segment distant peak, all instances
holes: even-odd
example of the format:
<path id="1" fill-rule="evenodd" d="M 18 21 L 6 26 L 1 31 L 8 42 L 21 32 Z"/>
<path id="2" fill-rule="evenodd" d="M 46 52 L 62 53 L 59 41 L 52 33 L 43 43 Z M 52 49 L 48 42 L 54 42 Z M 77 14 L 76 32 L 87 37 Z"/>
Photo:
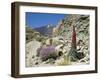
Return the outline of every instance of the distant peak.
<path id="1" fill-rule="evenodd" d="M 50 25 L 47 25 L 47 28 L 50 28 Z"/>

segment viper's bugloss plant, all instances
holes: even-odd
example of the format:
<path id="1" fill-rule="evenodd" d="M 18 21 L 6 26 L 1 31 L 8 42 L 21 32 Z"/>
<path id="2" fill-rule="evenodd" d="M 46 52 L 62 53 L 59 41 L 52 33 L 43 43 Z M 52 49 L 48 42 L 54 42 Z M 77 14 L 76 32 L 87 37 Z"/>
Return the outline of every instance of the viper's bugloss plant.
<path id="1" fill-rule="evenodd" d="M 72 61 L 76 61 L 77 59 L 77 55 L 76 57 L 77 53 L 76 40 L 76 35 L 75 26 L 73 26 L 72 33 L 72 37 L 71 48 L 69 52 L 68 57 L 70 57 L 71 62 Z"/>

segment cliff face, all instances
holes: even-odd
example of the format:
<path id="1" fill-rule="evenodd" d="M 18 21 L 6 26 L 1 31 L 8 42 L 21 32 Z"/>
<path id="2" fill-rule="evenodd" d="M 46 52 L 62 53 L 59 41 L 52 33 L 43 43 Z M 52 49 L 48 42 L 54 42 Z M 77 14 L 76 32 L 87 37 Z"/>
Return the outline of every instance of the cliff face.
<path id="1" fill-rule="evenodd" d="M 87 58 L 88 56 L 87 61 L 89 60 L 89 21 L 90 23 L 89 19 L 90 20 L 88 15 L 82 15 L 72 14 L 68 14 L 70 15 L 66 15 L 66 17 L 58 23 L 58 25 L 54 28 L 53 33 L 55 37 L 57 36 L 61 36 L 65 39 L 64 40 L 68 42 L 70 46 L 69 48 L 70 50 L 71 46 L 72 42 L 71 43 L 72 39 L 72 36 L 73 26 L 75 26 L 76 36 L 76 43 L 77 51 L 80 52 L 84 53 L 84 54 Z"/>
<path id="2" fill-rule="evenodd" d="M 71 38 L 72 30 L 72 26 L 76 26 L 75 27 L 77 38 L 77 40 L 81 39 L 82 41 L 85 36 L 86 40 L 89 35 L 89 16 L 87 15 L 81 15 L 71 14 L 73 15 L 68 15 L 62 20 L 58 23 L 58 24 L 54 29 L 54 33 L 53 31 L 54 35 L 55 36 L 59 36 L 57 35 L 62 36 L 64 36 L 68 39 L 70 40 Z"/>

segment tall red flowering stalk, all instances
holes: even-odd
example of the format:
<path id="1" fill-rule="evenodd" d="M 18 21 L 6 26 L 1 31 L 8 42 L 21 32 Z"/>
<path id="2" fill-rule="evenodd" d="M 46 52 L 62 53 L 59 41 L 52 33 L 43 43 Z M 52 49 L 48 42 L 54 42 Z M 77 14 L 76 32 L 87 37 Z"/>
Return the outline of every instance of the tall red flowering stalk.
<path id="1" fill-rule="evenodd" d="M 73 26 L 72 37 L 71 47 L 75 49 L 76 49 L 76 35 L 75 26 Z"/>
<path id="2" fill-rule="evenodd" d="M 77 59 L 77 54 L 76 41 L 76 35 L 75 26 L 73 26 L 72 33 L 72 37 L 71 48 L 68 55 L 68 58 L 70 58 L 70 61 L 76 61 Z"/>

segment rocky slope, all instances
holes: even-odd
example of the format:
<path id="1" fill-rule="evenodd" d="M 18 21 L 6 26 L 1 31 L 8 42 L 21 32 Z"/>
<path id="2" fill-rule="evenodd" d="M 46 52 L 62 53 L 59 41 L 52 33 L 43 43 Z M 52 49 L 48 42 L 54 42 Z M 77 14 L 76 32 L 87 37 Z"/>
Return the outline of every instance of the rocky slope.
<path id="1" fill-rule="evenodd" d="M 75 26 L 76 34 L 76 43 L 77 41 L 76 45 L 77 43 L 77 48 L 78 52 L 80 52 L 84 53 L 85 56 L 84 59 L 79 60 L 87 63 L 89 63 L 89 20 L 90 20 L 88 15 L 80 15 L 74 14 L 70 14 L 68 15 L 62 20 L 58 23 L 57 27 L 54 28 L 55 32 L 54 31 L 54 36 L 58 36 L 58 35 L 63 37 L 64 39 L 68 41 L 68 42 L 71 47 L 71 43 L 72 35 L 71 37 L 72 33 L 72 26 Z"/>

